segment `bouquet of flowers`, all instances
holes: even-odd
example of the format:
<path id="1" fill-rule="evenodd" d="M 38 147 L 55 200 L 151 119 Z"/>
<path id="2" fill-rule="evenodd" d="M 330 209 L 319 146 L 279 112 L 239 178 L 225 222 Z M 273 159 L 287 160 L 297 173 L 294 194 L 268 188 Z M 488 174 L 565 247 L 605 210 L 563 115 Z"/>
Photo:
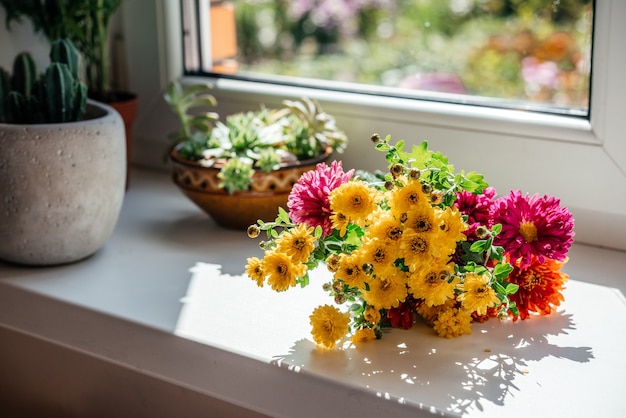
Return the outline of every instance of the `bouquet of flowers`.
<path id="1" fill-rule="evenodd" d="M 392 144 L 390 139 L 374 134 L 372 139 L 377 149 L 384 152 L 389 166 L 389 173 L 344 172 L 341 163 L 336 161 L 329 166 L 323 163 L 303 175 L 293 188 L 288 200 L 288 212 L 280 207 L 275 222 L 260 222 L 248 228 L 248 235 L 253 238 L 265 231 L 268 240 L 260 242 L 265 256 L 248 258 L 245 273 L 260 286 L 267 284 L 277 292 L 309 284 L 309 272 L 323 262 L 332 274 L 332 279 L 322 285 L 338 306 L 327 304 L 316 308 L 310 317 L 313 338 L 318 346 L 330 349 L 349 334 L 352 342 L 359 343 L 382 337 L 382 328 L 390 326 L 409 328 L 419 316 L 430 325 L 438 335 L 449 338 L 471 333 L 471 323 L 495 317 L 505 320 L 525 319 L 534 314 L 550 314 L 563 300 L 561 292 L 568 276 L 561 271 L 574 236 L 572 214 L 555 197 L 524 195 L 518 190 L 496 199 L 496 192 L 477 172 L 457 173 L 444 155 L 429 150 L 426 142 L 405 152 L 403 140 Z"/>

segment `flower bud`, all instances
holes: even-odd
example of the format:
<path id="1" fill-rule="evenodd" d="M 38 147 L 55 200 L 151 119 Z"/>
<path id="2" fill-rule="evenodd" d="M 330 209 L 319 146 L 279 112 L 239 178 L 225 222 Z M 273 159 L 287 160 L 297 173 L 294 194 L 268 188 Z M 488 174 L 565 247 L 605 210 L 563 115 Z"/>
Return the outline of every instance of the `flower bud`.
<path id="1" fill-rule="evenodd" d="M 340 305 L 341 304 L 345 303 L 346 299 L 345 295 L 343 294 L 337 294 L 334 299 L 335 303 Z"/>
<path id="2" fill-rule="evenodd" d="M 507 312 L 505 311 L 499 311 L 497 315 L 498 320 L 502 323 L 509 323 L 511 320 Z"/>
<path id="3" fill-rule="evenodd" d="M 484 226 L 483 225 L 479 225 L 476 229 L 475 232 L 476 236 L 480 239 L 484 239 L 488 237 L 489 233 L 488 229 Z"/>
<path id="4" fill-rule="evenodd" d="M 401 164 L 395 164 L 391 166 L 390 171 L 390 172 L 395 180 L 396 178 L 404 173 L 405 167 Z"/>
<path id="5" fill-rule="evenodd" d="M 340 258 L 337 254 L 331 254 L 326 260 L 326 264 L 329 271 L 334 273 L 338 271 Z"/>
<path id="6" fill-rule="evenodd" d="M 250 238 L 254 238 L 258 237 L 260 233 L 260 228 L 255 224 L 251 224 L 247 229 L 247 234 Z"/>
<path id="7" fill-rule="evenodd" d="M 377 143 L 381 142 L 381 138 L 379 134 L 377 133 L 375 133 L 371 135 L 371 140 L 373 143 Z"/>
<path id="8" fill-rule="evenodd" d="M 373 270 L 373 268 L 372 264 L 366 263 L 361 266 L 363 272 L 368 275 L 372 274 Z"/>
<path id="9" fill-rule="evenodd" d="M 444 193 L 438 190 L 433 190 L 430 195 L 430 201 L 432 205 L 438 205 L 442 203 L 444 199 Z"/>
<path id="10" fill-rule="evenodd" d="M 384 186 L 384 188 L 388 191 L 390 191 L 394 189 L 394 183 L 391 181 L 385 181 Z"/>
<path id="11" fill-rule="evenodd" d="M 339 294 L 339 293 L 343 292 L 343 284 L 339 281 L 334 281 L 332 284 L 332 290 Z"/>
<path id="12" fill-rule="evenodd" d="M 425 194 L 430 194 L 432 191 L 432 186 L 428 183 L 423 183 L 422 186 L 422 192 Z"/>
<path id="13" fill-rule="evenodd" d="M 325 283 L 324 283 L 322 287 L 324 291 L 328 292 L 329 291 L 333 288 L 332 287 L 331 283 L 327 283 L 329 282 Z"/>
<path id="14" fill-rule="evenodd" d="M 411 168 L 408 175 L 410 179 L 415 180 L 419 179 L 421 175 L 421 174 L 420 170 L 415 168 Z"/>

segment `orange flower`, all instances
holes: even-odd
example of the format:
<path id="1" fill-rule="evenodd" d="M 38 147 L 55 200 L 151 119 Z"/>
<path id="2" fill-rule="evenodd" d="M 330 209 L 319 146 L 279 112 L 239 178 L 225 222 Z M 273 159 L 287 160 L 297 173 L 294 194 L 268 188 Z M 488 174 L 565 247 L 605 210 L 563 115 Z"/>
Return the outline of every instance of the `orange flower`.
<path id="1" fill-rule="evenodd" d="M 562 262 L 551 259 L 544 259 L 541 263 L 537 257 L 533 256 L 530 265 L 526 268 L 520 268 L 521 258 L 513 263 L 514 269 L 509 276 L 508 281 L 519 286 L 518 292 L 510 296 L 510 300 L 516 303 L 519 312 L 519 316 L 514 316 L 514 320 L 520 318 L 523 320 L 529 317 L 532 311 L 544 315 L 550 314 L 565 299 L 561 293 L 569 276 L 559 271 L 568 259 Z"/>

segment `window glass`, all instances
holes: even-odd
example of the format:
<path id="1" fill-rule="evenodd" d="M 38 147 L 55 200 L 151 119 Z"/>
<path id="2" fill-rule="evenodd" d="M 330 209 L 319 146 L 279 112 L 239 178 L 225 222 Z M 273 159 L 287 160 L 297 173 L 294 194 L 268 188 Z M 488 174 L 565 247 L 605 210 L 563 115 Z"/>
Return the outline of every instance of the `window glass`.
<path id="1" fill-rule="evenodd" d="M 286 83 L 305 83 L 314 79 L 317 86 L 343 90 L 353 90 L 483 105 L 521 108 L 587 117 L 589 113 L 593 0 L 233 0 L 228 2 L 200 0 L 200 18 L 209 13 L 210 18 L 193 19 L 194 25 L 211 25 L 210 33 L 194 30 L 201 35 L 198 44 L 205 46 L 202 62 L 195 70 Z"/>

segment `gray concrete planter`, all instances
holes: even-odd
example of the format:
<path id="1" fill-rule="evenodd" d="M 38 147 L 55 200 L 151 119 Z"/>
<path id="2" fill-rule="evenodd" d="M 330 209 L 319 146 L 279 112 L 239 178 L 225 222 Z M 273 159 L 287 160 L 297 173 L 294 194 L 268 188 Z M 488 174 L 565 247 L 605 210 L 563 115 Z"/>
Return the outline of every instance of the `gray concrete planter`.
<path id="1" fill-rule="evenodd" d="M 118 113 L 108 106 L 90 100 L 87 112 L 88 120 L 69 123 L 33 125 L 16 125 L 0 124 L 0 260 L 29 265 L 50 265 L 74 262 L 90 256 L 103 246 L 112 233 L 118 219 L 125 192 L 126 160 L 124 124 Z"/>

